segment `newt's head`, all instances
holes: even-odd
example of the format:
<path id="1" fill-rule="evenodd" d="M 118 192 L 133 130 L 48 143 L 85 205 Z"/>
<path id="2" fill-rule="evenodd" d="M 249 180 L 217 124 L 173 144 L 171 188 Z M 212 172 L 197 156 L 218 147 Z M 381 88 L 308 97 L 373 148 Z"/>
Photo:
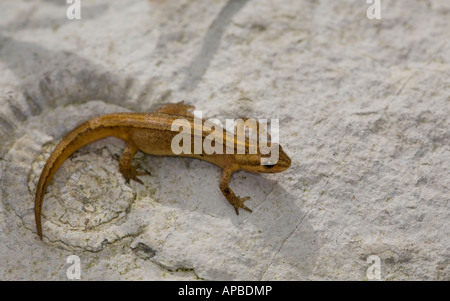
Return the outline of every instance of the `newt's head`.
<path id="1" fill-rule="evenodd" d="M 281 145 L 276 144 L 277 148 L 274 149 L 275 144 L 271 146 L 271 151 L 266 155 L 262 155 L 259 151 L 258 154 L 236 155 L 236 158 L 241 169 L 257 173 L 276 173 L 281 172 L 289 168 L 291 161 L 288 155 L 282 149 Z"/>

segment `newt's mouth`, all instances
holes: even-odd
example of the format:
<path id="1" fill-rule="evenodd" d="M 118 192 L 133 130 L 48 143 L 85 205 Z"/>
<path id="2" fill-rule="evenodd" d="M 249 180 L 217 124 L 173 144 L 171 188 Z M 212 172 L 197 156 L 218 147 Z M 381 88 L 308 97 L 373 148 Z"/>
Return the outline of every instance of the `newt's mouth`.
<path id="1" fill-rule="evenodd" d="M 273 158 L 269 157 L 261 156 L 261 164 L 263 167 L 262 172 L 273 173 L 277 172 L 281 172 L 289 168 L 291 164 L 291 160 L 287 154 L 283 151 L 281 146 L 279 146 L 278 154 Z"/>

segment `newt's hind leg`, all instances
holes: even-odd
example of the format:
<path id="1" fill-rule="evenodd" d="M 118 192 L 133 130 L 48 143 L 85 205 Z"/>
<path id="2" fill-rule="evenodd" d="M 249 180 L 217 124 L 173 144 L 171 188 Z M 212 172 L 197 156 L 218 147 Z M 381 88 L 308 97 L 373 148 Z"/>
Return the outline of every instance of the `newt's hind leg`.
<path id="1" fill-rule="evenodd" d="M 239 208 L 241 208 L 250 212 L 252 212 L 252 210 L 245 205 L 243 204 L 246 200 L 250 199 L 250 197 L 246 197 L 242 198 L 238 196 L 236 196 L 234 192 L 231 189 L 228 184 L 232 173 L 232 171 L 224 167 L 222 177 L 220 183 L 220 189 L 225 197 L 229 202 L 235 209 L 236 214 L 239 215 Z"/>
<path id="2" fill-rule="evenodd" d="M 138 149 L 136 145 L 132 142 L 127 142 L 126 147 L 123 154 L 120 159 L 119 164 L 119 170 L 120 172 L 124 177 L 127 183 L 129 183 L 131 179 L 141 184 L 143 184 L 143 183 L 137 176 L 145 175 L 149 175 L 149 173 L 147 172 L 137 172 L 135 167 L 132 164 L 132 159 Z"/>
<path id="3" fill-rule="evenodd" d="M 161 113 L 172 114 L 185 116 L 189 117 L 193 117 L 195 116 L 191 113 L 187 111 L 195 108 L 194 106 L 190 105 L 186 105 L 185 106 L 184 101 L 181 101 L 177 103 L 171 103 L 164 105 L 155 112 Z"/>

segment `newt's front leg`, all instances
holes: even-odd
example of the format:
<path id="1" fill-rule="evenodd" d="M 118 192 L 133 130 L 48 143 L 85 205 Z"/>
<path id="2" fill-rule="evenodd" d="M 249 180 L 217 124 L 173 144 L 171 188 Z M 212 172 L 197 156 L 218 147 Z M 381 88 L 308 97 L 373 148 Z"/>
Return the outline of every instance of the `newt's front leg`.
<path id="1" fill-rule="evenodd" d="M 222 176 L 219 187 L 225 197 L 229 202 L 235 209 L 237 215 L 239 215 L 239 210 L 237 209 L 241 208 L 247 210 L 247 211 L 252 212 L 252 210 L 247 207 L 244 203 L 246 200 L 250 199 L 250 197 L 246 197 L 242 198 L 238 196 L 235 195 L 235 194 L 231 189 L 228 184 L 231 177 L 231 175 L 233 171 L 232 170 L 228 168 L 224 168 L 223 171 Z"/>

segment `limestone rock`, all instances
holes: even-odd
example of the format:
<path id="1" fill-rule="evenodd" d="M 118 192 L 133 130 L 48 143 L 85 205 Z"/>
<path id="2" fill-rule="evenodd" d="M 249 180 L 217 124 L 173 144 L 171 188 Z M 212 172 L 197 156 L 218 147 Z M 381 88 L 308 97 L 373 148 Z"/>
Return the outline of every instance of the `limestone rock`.
<path id="1" fill-rule="evenodd" d="M 218 0 L 178 1 L 97 0 L 81 2 L 81 20 L 68 20 L 65 2 L 3 0 L 0 7 L 0 280 L 65 280 L 69 254 L 80 257 L 82 280 L 182 280 L 368 280 L 374 263 L 379 258 L 380 280 L 450 280 L 450 85 L 449 2 L 441 0 L 381 1 L 381 20 L 368 20 L 365 1 Z M 145 185 L 126 184 L 117 168 L 124 143 L 111 137 L 84 147 L 67 160 L 55 176 L 45 197 L 43 212 L 44 241 L 39 240 L 34 226 L 33 198 L 40 171 L 55 145 L 74 126 L 94 116 L 119 111 L 150 111 L 164 103 L 183 100 L 194 105 L 207 118 L 223 119 L 241 117 L 279 119 L 281 144 L 292 160 L 291 168 L 280 174 L 235 173 L 230 185 L 238 195 L 252 197 L 247 203 L 254 213 L 242 212 L 238 217 L 218 189 L 221 170 L 206 162 L 184 158 L 159 158 L 138 154 L 134 160 L 153 175 L 143 178 Z"/>

